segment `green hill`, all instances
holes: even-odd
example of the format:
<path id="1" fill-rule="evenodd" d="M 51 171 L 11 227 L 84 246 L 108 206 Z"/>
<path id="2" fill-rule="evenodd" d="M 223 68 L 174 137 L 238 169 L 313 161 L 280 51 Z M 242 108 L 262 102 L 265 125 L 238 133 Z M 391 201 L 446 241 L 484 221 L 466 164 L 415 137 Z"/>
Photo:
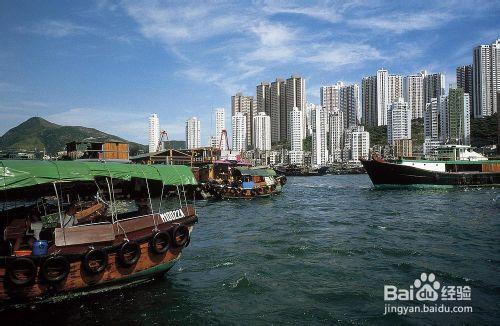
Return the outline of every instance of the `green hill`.
<path id="1" fill-rule="evenodd" d="M 483 118 L 471 119 L 471 145 L 475 147 L 483 147 L 481 146 L 496 144 L 497 140 L 497 114 L 495 113 L 494 115 Z M 387 126 L 379 126 L 375 127 L 369 127 L 365 129 L 370 132 L 370 145 L 385 145 L 387 142 Z M 422 145 L 424 141 L 424 129 L 423 118 L 412 120 L 412 137 L 414 145 Z"/>
<path id="2" fill-rule="evenodd" d="M 497 138 L 497 112 L 491 116 L 482 118 L 471 119 L 471 145 L 477 147 L 483 147 L 481 146 L 496 144 L 498 139 Z"/>
<path id="3" fill-rule="evenodd" d="M 374 127 L 369 127 L 365 129 L 370 133 L 370 146 L 377 145 L 382 145 L 382 146 L 387 144 L 387 126 L 378 126 Z M 412 138 L 414 146 L 422 146 L 424 141 L 424 131 L 423 118 L 417 119 L 412 119 Z"/>
<path id="4" fill-rule="evenodd" d="M 0 149 L 13 149 L 26 151 L 41 150 L 45 149 L 48 154 L 54 154 L 65 149 L 66 142 L 77 141 L 92 137 L 99 141 L 115 140 L 129 142 L 130 154 L 134 155 L 141 151 L 147 151 L 147 147 L 137 143 L 127 141 L 119 137 L 105 133 L 96 129 L 77 126 L 62 126 L 38 117 L 33 117 L 8 131 L 0 138 Z"/>

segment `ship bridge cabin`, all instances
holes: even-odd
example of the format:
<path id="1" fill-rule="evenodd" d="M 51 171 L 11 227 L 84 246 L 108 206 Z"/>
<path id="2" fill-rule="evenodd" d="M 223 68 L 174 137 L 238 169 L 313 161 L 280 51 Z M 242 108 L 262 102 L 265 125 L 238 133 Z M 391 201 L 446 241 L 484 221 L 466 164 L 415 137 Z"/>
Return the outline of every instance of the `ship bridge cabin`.
<path id="1" fill-rule="evenodd" d="M 436 155 L 438 160 L 451 161 L 481 161 L 488 160 L 486 157 L 472 150 L 471 146 L 461 145 L 444 145 L 436 148 Z"/>

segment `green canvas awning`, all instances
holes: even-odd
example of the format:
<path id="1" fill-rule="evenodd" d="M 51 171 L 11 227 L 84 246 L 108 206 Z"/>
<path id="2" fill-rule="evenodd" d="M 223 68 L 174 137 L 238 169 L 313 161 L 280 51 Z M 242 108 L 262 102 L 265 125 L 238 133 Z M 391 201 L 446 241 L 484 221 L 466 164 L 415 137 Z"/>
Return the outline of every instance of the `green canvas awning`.
<path id="1" fill-rule="evenodd" d="M 239 171 L 243 176 L 258 176 L 265 177 L 272 176 L 276 176 L 276 172 L 272 169 L 261 168 L 241 167 L 235 167 L 235 169 Z"/>
<path id="2" fill-rule="evenodd" d="M 93 181 L 97 177 L 108 177 L 128 181 L 133 178 L 137 178 L 160 181 L 165 185 L 196 185 L 197 182 L 190 168 L 186 166 L 158 165 L 147 165 L 110 162 L 66 161 L 47 161 L 25 160 L 0 160 L 0 191 L 57 182 Z"/>

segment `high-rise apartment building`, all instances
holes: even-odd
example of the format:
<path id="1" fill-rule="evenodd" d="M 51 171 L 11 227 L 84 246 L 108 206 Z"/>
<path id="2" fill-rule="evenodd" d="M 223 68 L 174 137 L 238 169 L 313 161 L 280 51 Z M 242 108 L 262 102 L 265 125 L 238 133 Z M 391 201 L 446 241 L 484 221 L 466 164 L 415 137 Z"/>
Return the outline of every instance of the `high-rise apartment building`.
<path id="1" fill-rule="evenodd" d="M 424 136 L 423 153 L 426 158 L 433 154 L 436 148 L 441 145 L 440 123 L 446 124 L 446 121 L 440 121 L 440 98 L 446 98 L 444 95 L 439 98 L 432 98 L 430 103 L 427 103 L 424 112 Z"/>
<path id="2" fill-rule="evenodd" d="M 450 85 L 448 96 L 442 96 L 441 98 L 439 112 L 440 110 L 440 138 L 443 143 L 454 144 L 470 145 L 470 99 L 469 94 L 465 93 L 462 89 L 455 86 Z"/>
<path id="3" fill-rule="evenodd" d="M 216 148 L 218 147 L 217 142 L 218 141 L 216 137 L 214 136 L 210 136 L 209 139 L 209 147 Z"/>
<path id="4" fill-rule="evenodd" d="M 363 126 L 357 126 L 346 129 L 345 134 L 345 144 L 343 154 L 346 160 L 349 159 L 358 163 L 360 158 L 365 159 L 369 159 L 369 149 L 370 147 L 369 132 L 365 131 Z"/>
<path id="5" fill-rule="evenodd" d="M 377 71 L 377 80 L 376 78 L 377 86 L 377 125 L 387 125 L 387 107 L 389 103 L 389 85 L 388 70 L 382 69 Z"/>
<path id="6" fill-rule="evenodd" d="M 303 111 L 298 108 L 293 108 L 290 114 L 290 124 L 291 134 L 290 145 L 291 149 L 289 152 L 290 160 L 290 164 L 302 165 L 303 161 L 303 139 L 302 135 L 303 123 Z"/>
<path id="7" fill-rule="evenodd" d="M 369 126 L 378 126 L 387 124 L 387 107 L 390 102 L 389 93 L 389 78 L 388 71 L 384 69 L 380 69 L 375 76 L 364 77 L 362 81 L 362 123 Z M 391 80 L 395 83 L 396 77 Z M 396 88 L 394 85 L 393 89 L 396 93 Z"/>
<path id="8" fill-rule="evenodd" d="M 326 108 L 328 114 L 340 111 L 342 111 L 344 119 L 344 126 L 354 126 L 360 123 L 361 116 L 359 87 L 357 84 L 347 85 L 340 81 L 337 84 L 329 86 L 322 86 L 320 89 L 320 95 L 321 107 Z"/>
<path id="9" fill-rule="evenodd" d="M 388 75 L 388 88 L 389 86 L 388 92 L 389 104 L 394 102 L 398 102 L 399 98 L 403 97 L 403 77 L 400 75 Z"/>
<path id="10" fill-rule="evenodd" d="M 328 86 L 322 86 L 320 89 L 320 105 L 326 109 L 328 113 L 335 112 L 340 110 L 340 89 L 345 85 L 340 80 L 337 84 Z"/>
<path id="11" fill-rule="evenodd" d="M 158 147 L 160 139 L 160 128 L 159 119 L 156 113 L 154 113 L 149 116 L 149 151 L 150 153 L 158 151 Z"/>
<path id="12" fill-rule="evenodd" d="M 221 149 L 226 149 L 227 143 L 226 145 L 226 140 L 222 135 L 222 131 L 225 130 L 225 109 L 223 108 L 216 108 L 215 111 L 215 141 L 216 147 L 220 148 Z"/>
<path id="13" fill-rule="evenodd" d="M 441 144 L 442 143 L 448 143 L 449 139 L 449 134 L 448 129 L 449 131 L 448 106 L 448 96 L 444 95 L 446 96 L 441 96 L 439 100 L 439 132 L 440 136 L 439 136 Z"/>
<path id="14" fill-rule="evenodd" d="M 236 112 L 232 117 L 232 150 L 239 152 L 247 150 L 247 116 L 240 112 Z"/>
<path id="15" fill-rule="evenodd" d="M 306 124 L 306 136 L 312 136 L 312 129 L 311 114 L 312 110 L 316 105 L 312 103 L 307 103 L 306 106 L 305 112 L 304 112 Z"/>
<path id="16" fill-rule="evenodd" d="M 293 75 L 286 80 L 286 106 L 287 110 L 285 116 L 287 119 L 289 116 L 289 112 L 295 107 L 299 108 L 303 112 L 306 108 L 305 79 L 298 75 Z M 302 138 L 305 138 L 306 134 L 306 127 L 305 114 L 302 115 L 303 120 L 302 131 Z M 290 121 L 286 121 L 285 125 L 286 129 L 285 137 L 289 140 L 290 134 L 289 125 Z"/>
<path id="17" fill-rule="evenodd" d="M 271 126 L 270 117 L 263 112 L 259 112 L 253 119 L 253 129 L 254 135 L 253 133 L 254 143 L 255 149 L 263 151 L 271 150 Z"/>
<path id="18" fill-rule="evenodd" d="M 424 78 L 427 72 L 423 71 L 421 73 L 413 75 L 406 76 L 403 81 L 404 95 L 404 99 L 408 104 L 412 112 L 412 118 L 423 118 L 423 111 L 425 103 L 424 92 Z"/>
<path id="19" fill-rule="evenodd" d="M 329 113 L 329 128 L 330 146 L 329 150 L 330 156 L 330 162 L 340 162 L 342 159 L 343 135 L 344 131 L 344 121 L 343 114 L 340 110 L 336 112 Z"/>
<path id="20" fill-rule="evenodd" d="M 431 103 L 431 98 L 440 98 L 440 96 L 445 95 L 445 75 L 441 73 L 436 73 L 432 74 L 425 74 L 424 77 L 424 108 L 427 103 Z"/>
<path id="21" fill-rule="evenodd" d="M 394 102 L 390 104 L 388 112 L 387 139 L 389 145 L 394 146 L 396 140 L 401 139 L 411 139 L 411 120 L 412 114 L 407 102 L 404 102 L 404 98 L 400 98 L 398 102 Z"/>
<path id="22" fill-rule="evenodd" d="M 470 106 L 471 110 L 470 115 L 474 117 L 473 105 L 474 101 L 473 96 L 473 65 L 464 65 L 456 68 L 456 75 L 457 87 L 462 88 L 465 93 L 469 94 L 471 104 Z"/>
<path id="23" fill-rule="evenodd" d="M 270 84 L 267 82 L 261 82 L 260 84 L 256 86 L 256 99 L 257 111 L 258 113 L 263 112 L 270 117 L 271 115 L 271 103 Z"/>
<path id="24" fill-rule="evenodd" d="M 463 124 L 463 144 L 466 145 L 471 145 L 471 126 L 470 128 L 471 120 L 470 109 L 471 105 L 471 101 L 470 96 L 468 93 L 464 93 L 464 97 L 463 116 L 464 117 Z"/>
<path id="25" fill-rule="evenodd" d="M 378 77 L 374 76 L 363 77 L 362 82 L 362 124 L 369 126 L 378 126 L 377 101 L 377 78 Z"/>
<path id="26" fill-rule="evenodd" d="M 448 96 L 447 107 L 447 117 L 448 123 L 447 138 L 449 143 L 466 145 L 470 143 L 470 135 L 469 96 L 460 88 L 454 87 L 450 87 Z"/>
<path id="27" fill-rule="evenodd" d="M 500 91 L 497 91 L 496 97 L 497 99 L 497 154 L 500 154 Z"/>
<path id="28" fill-rule="evenodd" d="M 496 97 L 497 99 L 497 154 L 500 154 L 500 91 L 497 91 Z"/>
<path id="29" fill-rule="evenodd" d="M 287 120 L 288 121 L 286 105 L 286 84 L 284 80 L 278 77 L 274 82 L 272 82 L 270 87 L 271 107 L 270 117 L 271 119 L 271 139 L 273 144 L 274 144 L 286 141 Z"/>
<path id="30" fill-rule="evenodd" d="M 345 127 L 357 126 L 360 122 L 360 110 L 359 91 L 359 87 L 356 83 L 351 85 L 346 85 L 341 87 L 339 93 L 339 106 L 340 110 L 343 114 L 344 122 Z"/>
<path id="31" fill-rule="evenodd" d="M 478 46 L 473 49 L 473 85 L 474 115 L 476 117 L 480 117 L 492 115 L 496 110 L 496 92 L 500 91 L 500 39 L 498 39 L 490 45 L 482 45 Z"/>
<path id="32" fill-rule="evenodd" d="M 242 113 L 246 118 L 246 145 L 251 147 L 253 146 L 252 142 L 252 138 L 253 132 L 252 130 L 253 118 L 256 114 L 257 111 L 255 102 L 253 96 L 245 96 L 241 93 L 237 93 L 237 94 L 231 97 L 232 117 L 237 113 Z"/>
<path id="33" fill-rule="evenodd" d="M 195 149 L 201 147 L 201 140 L 200 136 L 201 132 L 201 124 L 200 120 L 196 117 L 192 117 L 186 121 L 186 129 L 185 127 L 186 135 L 186 147 L 189 149 Z"/>
<path id="34" fill-rule="evenodd" d="M 398 139 L 394 141 L 393 149 L 393 153 L 394 157 L 409 157 L 413 156 L 412 144 L 412 140 L 410 139 Z"/>
<path id="35" fill-rule="evenodd" d="M 424 138 L 430 140 L 436 141 L 439 140 L 439 103 L 438 98 L 432 98 L 430 103 L 427 103 L 424 112 Z"/>
<path id="36" fill-rule="evenodd" d="M 328 114 L 326 109 L 320 106 L 316 106 L 311 112 L 312 128 L 312 163 L 315 165 L 325 165 L 328 161 L 327 134 L 327 124 Z"/>

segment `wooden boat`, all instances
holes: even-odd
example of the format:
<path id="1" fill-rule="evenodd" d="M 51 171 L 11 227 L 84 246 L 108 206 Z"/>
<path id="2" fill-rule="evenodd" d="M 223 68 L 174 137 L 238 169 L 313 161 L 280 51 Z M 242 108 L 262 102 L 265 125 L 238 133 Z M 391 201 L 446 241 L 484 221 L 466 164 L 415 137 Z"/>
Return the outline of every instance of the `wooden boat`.
<path id="1" fill-rule="evenodd" d="M 190 234 L 197 219 L 195 208 L 187 204 L 184 189 L 198 185 L 189 167 L 160 165 L 151 166 L 117 163 L 89 162 L 0 161 L 0 198 L 5 199 L 0 217 L 0 302 L 24 302 L 56 296 L 63 293 L 86 291 L 120 282 L 127 283 L 138 279 L 164 275 L 180 257 L 182 250 L 190 243 Z M 181 205 L 169 210 L 161 209 L 164 195 L 177 188 Z M 137 208 L 127 212 L 118 211 L 119 201 L 126 201 Z M 159 208 L 153 207 L 152 198 L 159 198 Z M 19 207 L 10 207 L 15 203 L 21 201 L 26 204 Z"/>
<path id="2" fill-rule="evenodd" d="M 484 185 L 489 186 L 500 186 L 500 160 L 489 160 L 485 157 L 472 151 L 470 146 L 458 145 L 444 145 L 437 149 L 437 155 L 435 159 L 423 160 L 404 159 L 394 162 L 389 162 L 380 158 L 374 157 L 370 160 L 361 160 L 361 161 L 369 176 L 375 186 L 480 186 Z"/>
<path id="3" fill-rule="evenodd" d="M 281 175 L 290 176 L 320 176 L 325 175 L 328 171 L 328 167 L 324 166 L 315 168 L 309 167 L 305 167 L 307 166 L 302 167 L 295 165 L 283 165 L 281 166 L 277 166 L 274 168 L 277 173 Z"/>
<path id="4" fill-rule="evenodd" d="M 269 197 L 269 196 L 281 193 L 283 187 L 287 181 L 285 176 L 277 176 L 275 171 L 271 169 L 250 167 L 234 167 L 231 171 L 231 176 L 226 180 L 219 182 L 215 181 L 203 184 L 203 190 L 211 194 L 212 197 L 216 199 L 249 199 L 257 197 Z"/>

